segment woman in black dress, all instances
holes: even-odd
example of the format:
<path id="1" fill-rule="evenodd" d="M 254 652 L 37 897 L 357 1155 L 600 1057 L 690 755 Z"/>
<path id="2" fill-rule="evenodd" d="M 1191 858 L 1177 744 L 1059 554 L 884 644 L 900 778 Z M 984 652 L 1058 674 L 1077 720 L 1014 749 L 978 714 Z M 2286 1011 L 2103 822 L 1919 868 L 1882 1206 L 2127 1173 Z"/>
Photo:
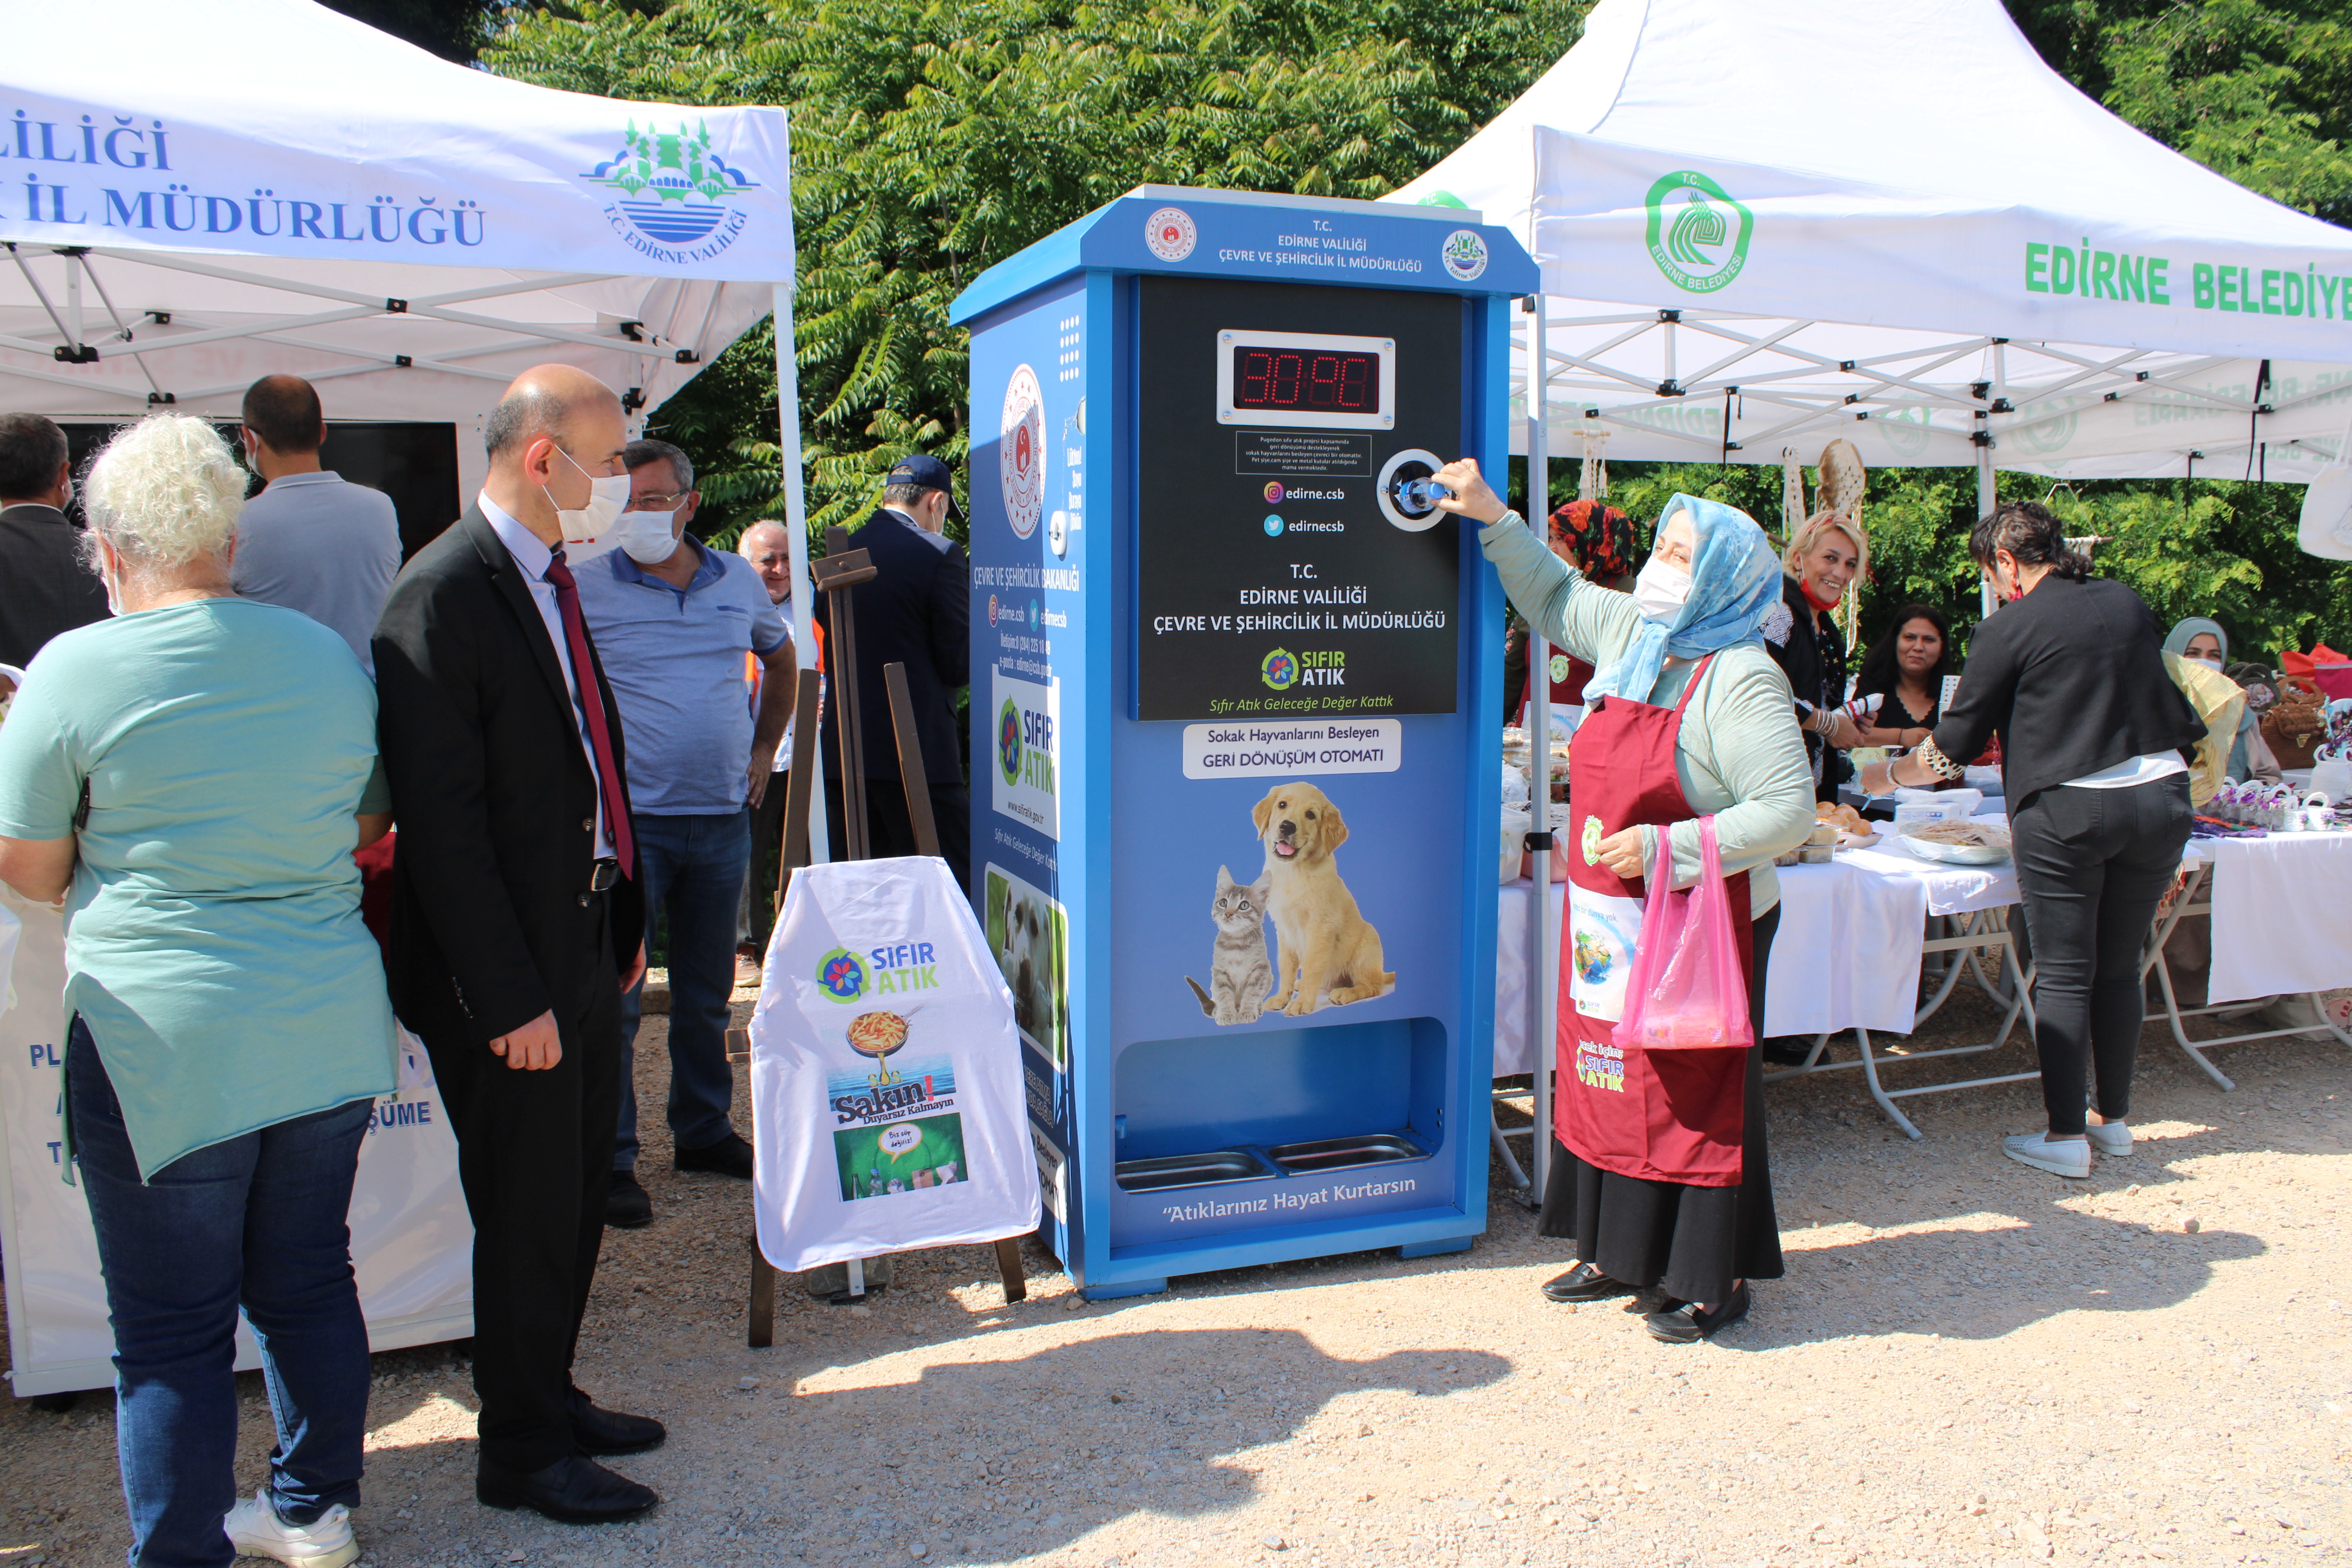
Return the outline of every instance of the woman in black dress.
<path id="1" fill-rule="evenodd" d="M 1867 651 L 1855 681 L 1854 700 L 1881 697 L 1877 712 L 1862 728 L 1863 745 L 1911 748 L 1926 740 L 1940 719 L 1943 683 L 1951 671 L 1948 619 L 1939 609 L 1914 603 L 1900 609 L 1885 635 Z"/>
<path id="2" fill-rule="evenodd" d="M 1783 555 L 1782 605 L 1772 613 L 1763 628 L 1767 649 L 1786 676 L 1796 699 L 1817 801 L 1834 802 L 1849 767 L 1841 752 L 1863 742 L 1860 731 L 1843 711 L 1848 649 L 1830 615 L 1856 578 L 1867 571 L 1867 545 L 1860 529 L 1834 512 L 1822 512 L 1810 519 Z"/>

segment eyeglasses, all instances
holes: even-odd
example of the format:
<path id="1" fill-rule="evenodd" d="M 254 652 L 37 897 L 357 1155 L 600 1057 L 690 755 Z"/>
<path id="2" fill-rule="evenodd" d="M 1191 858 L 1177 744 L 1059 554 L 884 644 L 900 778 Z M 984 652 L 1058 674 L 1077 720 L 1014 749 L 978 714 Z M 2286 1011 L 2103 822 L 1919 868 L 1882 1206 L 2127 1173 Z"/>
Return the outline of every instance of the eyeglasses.
<path id="1" fill-rule="evenodd" d="M 681 506 L 691 491 L 664 494 L 658 493 L 632 495 L 629 504 L 632 510 L 674 511 Z"/>

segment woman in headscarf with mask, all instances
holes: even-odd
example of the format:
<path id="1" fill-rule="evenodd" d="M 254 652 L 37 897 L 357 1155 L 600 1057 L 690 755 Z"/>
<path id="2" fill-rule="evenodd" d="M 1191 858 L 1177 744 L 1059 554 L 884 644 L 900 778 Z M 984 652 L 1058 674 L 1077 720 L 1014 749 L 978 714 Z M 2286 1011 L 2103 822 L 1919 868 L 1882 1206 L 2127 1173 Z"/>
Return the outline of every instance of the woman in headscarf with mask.
<path id="1" fill-rule="evenodd" d="M 1648 883 L 1687 889 L 1703 874 L 1699 817 L 1712 816 L 1746 974 L 1751 1034 L 1760 1041 L 1767 965 L 1780 911 L 1772 858 L 1801 843 L 1814 825 L 1812 781 L 1786 679 L 1764 648 L 1759 628 L 1780 599 L 1779 562 L 1758 525 L 1737 509 L 1677 493 L 1663 510 L 1654 551 L 1628 595 L 1601 589 L 1546 549 L 1464 458 L 1435 476 L 1454 494 L 1440 505 L 1483 525 L 1479 540 L 1515 606 L 1554 644 L 1597 667 L 1585 689 L 1588 713 L 1571 748 L 1570 798 L 1578 835 L 1571 850 L 1554 1117 L 1559 1134 L 1541 1218 L 1543 1234 L 1574 1239 L 1576 1266 L 1543 1288 L 1550 1300 L 1572 1302 L 1649 1292 L 1648 1331 L 1669 1342 L 1695 1342 L 1748 1313 L 1749 1279 L 1779 1278 L 1783 1267 L 1771 1197 L 1758 1049 L 1651 1052 L 1613 1039 Z"/>
<path id="2" fill-rule="evenodd" d="M 2251 700 L 2242 706 L 2223 770 L 2229 778 L 2242 782 L 2254 778 L 2272 784 L 2282 781 L 2280 764 L 2261 734 L 2259 712 Z M 2181 619 L 2173 626 L 2163 643 L 2163 651 L 2218 673 L 2227 674 L 2229 644 L 2228 633 L 2213 619 L 2193 616 Z"/>

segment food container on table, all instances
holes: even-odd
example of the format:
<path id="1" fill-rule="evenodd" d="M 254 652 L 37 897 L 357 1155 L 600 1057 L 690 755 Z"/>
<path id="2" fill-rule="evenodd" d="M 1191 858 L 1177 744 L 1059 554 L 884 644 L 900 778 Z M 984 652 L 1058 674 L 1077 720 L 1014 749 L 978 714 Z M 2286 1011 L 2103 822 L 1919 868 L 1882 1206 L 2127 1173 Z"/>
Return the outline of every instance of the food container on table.
<path id="1" fill-rule="evenodd" d="M 1841 831 L 1836 823 L 1817 821 L 1816 826 L 1806 840 L 1806 847 L 1835 847 Z"/>
<path id="2" fill-rule="evenodd" d="M 1895 838 L 1906 849 L 1920 858 L 1965 865 L 1990 865 L 2010 858 L 2011 841 L 2007 829 L 1990 823 L 1969 823 L 1969 826 L 1982 841 L 1965 844 L 1944 843 L 1917 837 L 1920 829 L 1937 826 L 1936 820 L 1915 819 L 1911 822 L 1895 824 Z"/>
<path id="3" fill-rule="evenodd" d="M 1532 830 L 1532 818 L 1528 811 L 1519 807 L 1507 805 L 1502 808 L 1500 822 L 1500 882 L 1507 884 L 1518 879 L 1523 873 L 1522 868 L 1526 860 L 1525 836 Z"/>
<path id="4" fill-rule="evenodd" d="M 1832 863 L 1835 854 L 1834 830 L 1832 830 L 1832 841 L 1828 844 L 1809 843 L 1799 847 L 1795 852 L 1795 863 L 1801 865 L 1816 865 Z"/>

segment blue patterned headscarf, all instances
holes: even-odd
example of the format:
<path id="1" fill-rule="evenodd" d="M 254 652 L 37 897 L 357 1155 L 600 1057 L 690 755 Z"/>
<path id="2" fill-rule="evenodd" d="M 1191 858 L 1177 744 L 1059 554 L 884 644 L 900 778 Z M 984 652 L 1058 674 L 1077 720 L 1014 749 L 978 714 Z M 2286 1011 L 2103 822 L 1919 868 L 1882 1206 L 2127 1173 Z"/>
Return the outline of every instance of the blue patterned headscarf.
<path id="1" fill-rule="evenodd" d="M 1660 531 L 1679 510 L 1688 510 L 1696 528 L 1689 595 L 1671 624 L 1644 621 L 1632 644 L 1586 683 L 1586 701 L 1610 694 L 1646 702 L 1666 656 L 1694 658 L 1760 638 L 1761 626 L 1781 599 L 1780 561 L 1760 529 L 1745 512 L 1726 504 L 1676 493 L 1660 513 Z"/>

